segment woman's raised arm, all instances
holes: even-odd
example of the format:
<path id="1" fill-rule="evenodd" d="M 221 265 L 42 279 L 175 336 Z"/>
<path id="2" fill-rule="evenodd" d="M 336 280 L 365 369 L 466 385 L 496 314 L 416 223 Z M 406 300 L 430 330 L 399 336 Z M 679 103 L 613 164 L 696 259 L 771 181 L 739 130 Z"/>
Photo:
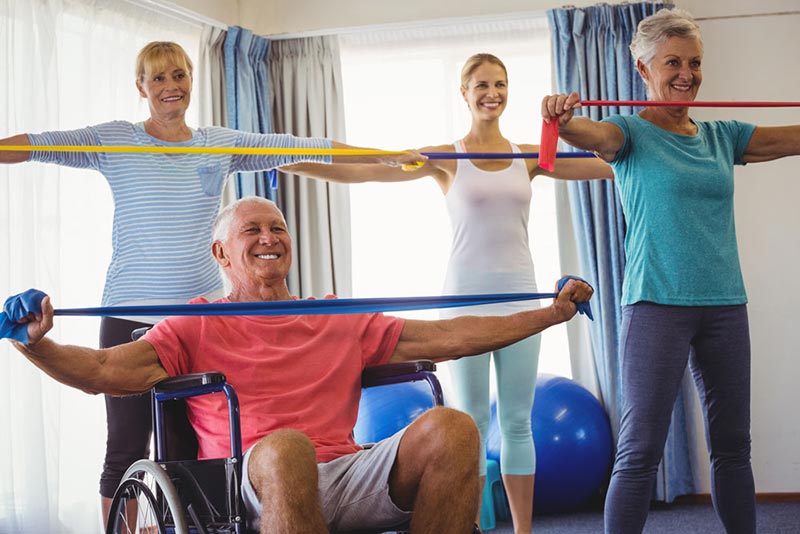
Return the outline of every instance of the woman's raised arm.
<path id="1" fill-rule="evenodd" d="M 578 94 L 573 92 L 571 95 L 559 94 L 547 96 L 543 99 L 541 108 L 543 121 L 559 120 L 559 136 L 570 145 L 580 149 L 593 152 L 606 162 L 612 161 L 624 142 L 624 137 L 621 130 L 615 125 L 608 123 L 594 121 L 583 117 L 573 117 L 574 109 L 580 107 L 580 99 Z"/>
<path id="2" fill-rule="evenodd" d="M 0 163 L 7 163 L 5 164 L 18 163 L 28 161 L 30 155 L 30 151 L 0 151 Z M 30 142 L 28 136 L 25 134 L 21 134 L 2 139 L 0 139 L 0 145 L 11 146 L 30 146 Z"/>

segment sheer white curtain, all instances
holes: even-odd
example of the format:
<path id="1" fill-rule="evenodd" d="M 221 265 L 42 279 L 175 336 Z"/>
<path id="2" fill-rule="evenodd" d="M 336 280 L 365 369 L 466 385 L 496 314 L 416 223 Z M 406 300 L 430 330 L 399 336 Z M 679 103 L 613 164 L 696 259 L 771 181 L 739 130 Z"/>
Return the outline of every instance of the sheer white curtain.
<path id="1" fill-rule="evenodd" d="M 149 40 L 171 40 L 180 42 L 195 59 L 202 27 L 158 14 L 123 0 L 0 0 L 0 138 L 23 132 L 76 128 L 114 119 L 141 120 L 147 117 L 147 106 L 140 99 L 134 85 L 134 62 L 137 51 Z M 61 386 L 45 376 L 4 341 L 0 343 L 0 527 L 1 533 L 83 533 L 100 531 L 98 480 L 105 443 L 105 417 L 102 399 Z M 112 198 L 103 178 L 97 173 L 29 163 L 0 167 L 0 299 L 30 287 L 38 287 L 52 295 L 56 307 L 98 306 L 110 251 Z M 58 318 L 52 336 L 60 342 L 96 346 L 99 320 L 88 318 Z"/>
<path id="2" fill-rule="evenodd" d="M 462 138 L 470 128 L 470 114 L 460 92 L 460 71 L 467 58 L 478 52 L 491 52 L 503 60 L 509 73 L 509 101 L 500 125 L 504 135 L 514 143 L 539 143 L 541 124 L 539 107 L 542 97 L 551 92 L 550 32 L 544 16 L 505 20 L 438 25 L 340 35 L 347 133 L 349 144 L 397 149 L 449 143 Z M 350 187 L 351 202 L 354 297 L 440 295 L 450 248 L 451 232 L 444 197 L 432 179 L 397 184 L 359 184 Z M 529 232 L 539 291 L 549 292 L 561 274 L 553 181 L 543 176 L 534 180 Z M 571 377 L 566 330 L 561 325 L 544 333 L 539 371 Z M 437 318 L 437 310 L 403 314 L 410 317 Z"/>

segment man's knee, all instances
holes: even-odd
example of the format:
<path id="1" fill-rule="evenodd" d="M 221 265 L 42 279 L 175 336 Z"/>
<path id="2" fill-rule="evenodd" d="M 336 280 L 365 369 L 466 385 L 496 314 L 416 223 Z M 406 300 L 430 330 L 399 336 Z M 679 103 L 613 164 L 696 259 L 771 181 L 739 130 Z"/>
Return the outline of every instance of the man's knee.
<path id="1" fill-rule="evenodd" d="M 314 474 L 316 479 L 316 460 L 315 447 L 309 438 L 304 434 L 294 430 L 284 429 L 272 433 L 264 437 L 255 444 L 250 454 L 248 466 L 248 475 L 257 492 L 268 480 L 277 481 L 288 478 L 297 478 L 301 473 L 307 475 Z"/>
<path id="2" fill-rule="evenodd" d="M 426 412 L 411 424 L 406 432 L 406 436 L 410 437 L 421 444 L 420 453 L 424 452 L 454 458 L 473 458 L 477 460 L 480 453 L 480 436 L 477 426 L 471 417 L 465 413 L 451 408 L 443 407 L 436 407 Z"/>
<path id="3" fill-rule="evenodd" d="M 284 429 L 272 433 L 258 441 L 249 452 L 247 463 L 247 475 L 260 505 L 260 528 L 262 532 L 327 532 L 319 503 L 318 475 L 315 448 L 310 439 L 303 433 L 293 430 Z"/>
<path id="4" fill-rule="evenodd" d="M 454 486 L 467 487 L 474 483 L 477 492 L 480 449 L 480 441 L 478 429 L 470 416 L 462 412 L 450 408 L 436 407 L 426 412 L 409 425 L 403 434 L 390 476 L 390 495 L 397 506 L 406 510 L 412 510 L 421 492 L 425 492 L 426 498 L 430 498 L 429 492 L 446 491 Z M 467 491 L 458 494 L 470 497 Z"/>

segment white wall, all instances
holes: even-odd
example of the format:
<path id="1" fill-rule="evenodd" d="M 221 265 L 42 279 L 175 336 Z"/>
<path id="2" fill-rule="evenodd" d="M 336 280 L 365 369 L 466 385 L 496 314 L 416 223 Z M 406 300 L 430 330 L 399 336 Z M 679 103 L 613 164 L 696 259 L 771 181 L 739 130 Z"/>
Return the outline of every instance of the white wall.
<path id="1" fill-rule="evenodd" d="M 736 176 L 736 219 L 742 265 L 750 299 L 753 376 L 752 395 L 753 463 L 758 493 L 800 492 L 800 360 L 800 328 L 796 324 L 800 314 L 794 303 L 800 293 L 800 280 L 795 266 L 800 265 L 800 175 L 800 158 L 738 168 Z M 676 3 L 699 17 L 732 17 L 701 21 L 705 38 L 704 81 L 700 96 L 703 100 L 797 100 L 800 75 L 794 55 L 800 48 L 800 15 L 753 17 L 743 15 L 797 10 L 800 6 L 796 0 L 680 0 Z M 177 0 L 178 4 L 229 24 L 240 24 L 262 35 L 316 31 L 324 29 L 436 19 L 459 18 L 545 10 L 563 5 L 564 1 L 540 0 L 438 0 L 405 0 L 400 10 L 395 3 L 360 0 L 241 0 L 222 3 L 209 0 Z M 800 110 L 700 110 L 693 113 L 700 119 L 735 118 L 765 125 L 800 124 Z M 698 473 L 699 492 L 709 493 L 708 476 L 704 466 Z M 700 463 L 707 463 L 701 428 L 696 447 Z M 574 5 L 587 6 L 595 1 L 572 1 Z"/>
<path id="2" fill-rule="evenodd" d="M 566 5 L 563 1 L 545 0 L 496 0 L 489 2 L 482 0 L 404 0 L 401 10 L 396 3 L 370 0 L 161 0 L 162 4 L 172 5 L 230 25 L 241 25 L 260 35 L 309 32 L 335 28 L 347 28 L 360 26 L 411 22 L 424 20 L 462 18 L 501 15 L 520 12 L 541 12 Z M 689 10 L 697 17 L 745 15 L 754 13 L 790 11 L 798 9 L 798 0 L 677 0 L 677 4 Z M 596 4 L 595 0 L 573 0 L 567 4 L 580 7 Z M 611 0 L 607 3 L 622 3 L 618 0 Z"/>
<path id="3" fill-rule="evenodd" d="M 267 3 L 262 0 L 239 0 L 241 20 L 249 21 L 247 27 L 262 35 L 315 31 L 327 28 L 346 28 L 365 25 L 403 23 L 424 20 L 462 18 L 522 12 L 543 11 L 557 5 L 551 0 L 449 0 L 405 0 L 400 2 L 365 0 L 274 0 Z M 591 0 L 572 0 L 570 4 L 583 6 L 595 3 Z"/>
<path id="4" fill-rule="evenodd" d="M 240 14 L 240 0 L 156 0 L 155 3 L 159 3 L 169 7 L 173 6 L 179 11 L 185 11 L 194 13 L 229 26 L 241 25 L 249 29 L 254 29 L 254 27 L 248 23 L 243 23 Z M 267 3 L 262 0 L 261 4 Z M 255 1 L 250 4 L 256 5 Z"/>
<path id="5" fill-rule="evenodd" d="M 796 11 L 800 6 L 797 0 L 677 0 L 673 3 L 691 12 L 695 18 L 739 16 L 763 13 L 772 13 Z M 244 2 L 252 0 L 241 0 Z"/>

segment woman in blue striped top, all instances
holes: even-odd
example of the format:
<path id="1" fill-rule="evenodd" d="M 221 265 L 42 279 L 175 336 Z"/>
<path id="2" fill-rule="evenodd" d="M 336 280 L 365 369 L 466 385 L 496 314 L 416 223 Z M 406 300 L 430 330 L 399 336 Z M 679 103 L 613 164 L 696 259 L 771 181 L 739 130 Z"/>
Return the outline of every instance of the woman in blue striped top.
<path id="1" fill-rule="evenodd" d="M 97 170 L 106 177 L 114 197 L 113 251 L 103 294 L 103 306 L 176 304 L 201 295 L 212 301 L 223 296 L 223 284 L 216 264 L 209 253 L 212 224 L 219 210 L 224 181 L 233 172 L 265 170 L 300 162 L 338 163 L 339 156 L 232 155 L 216 154 L 95 153 L 36 151 L 35 146 L 60 145 L 121 145 L 186 147 L 356 148 L 322 138 L 300 138 L 285 134 L 254 134 L 218 127 L 191 129 L 185 121 L 192 85 L 192 62 L 180 46 L 170 42 L 154 42 L 145 46 L 138 55 L 136 67 L 136 86 L 141 96 L 149 101 L 150 117 L 141 123 L 115 121 L 75 130 L 18 135 L 0 140 L 0 144 L 32 147 L 30 151 L 0 152 L 0 163 L 36 161 Z M 113 494 L 124 472 L 133 461 L 148 455 L 151 427 L 148 396 L 106 398 L 108 430 L 106 456 L 100 487 L 105 518 Z M 147 325 L 120 316 L 102 319 L 99 345 L 104 348 L 128 342 L 133 329 Z M 347 162 L 376 163 L 398 165 L 422 159 L 417 153 L 399 156 L 347 156 Z"/>

